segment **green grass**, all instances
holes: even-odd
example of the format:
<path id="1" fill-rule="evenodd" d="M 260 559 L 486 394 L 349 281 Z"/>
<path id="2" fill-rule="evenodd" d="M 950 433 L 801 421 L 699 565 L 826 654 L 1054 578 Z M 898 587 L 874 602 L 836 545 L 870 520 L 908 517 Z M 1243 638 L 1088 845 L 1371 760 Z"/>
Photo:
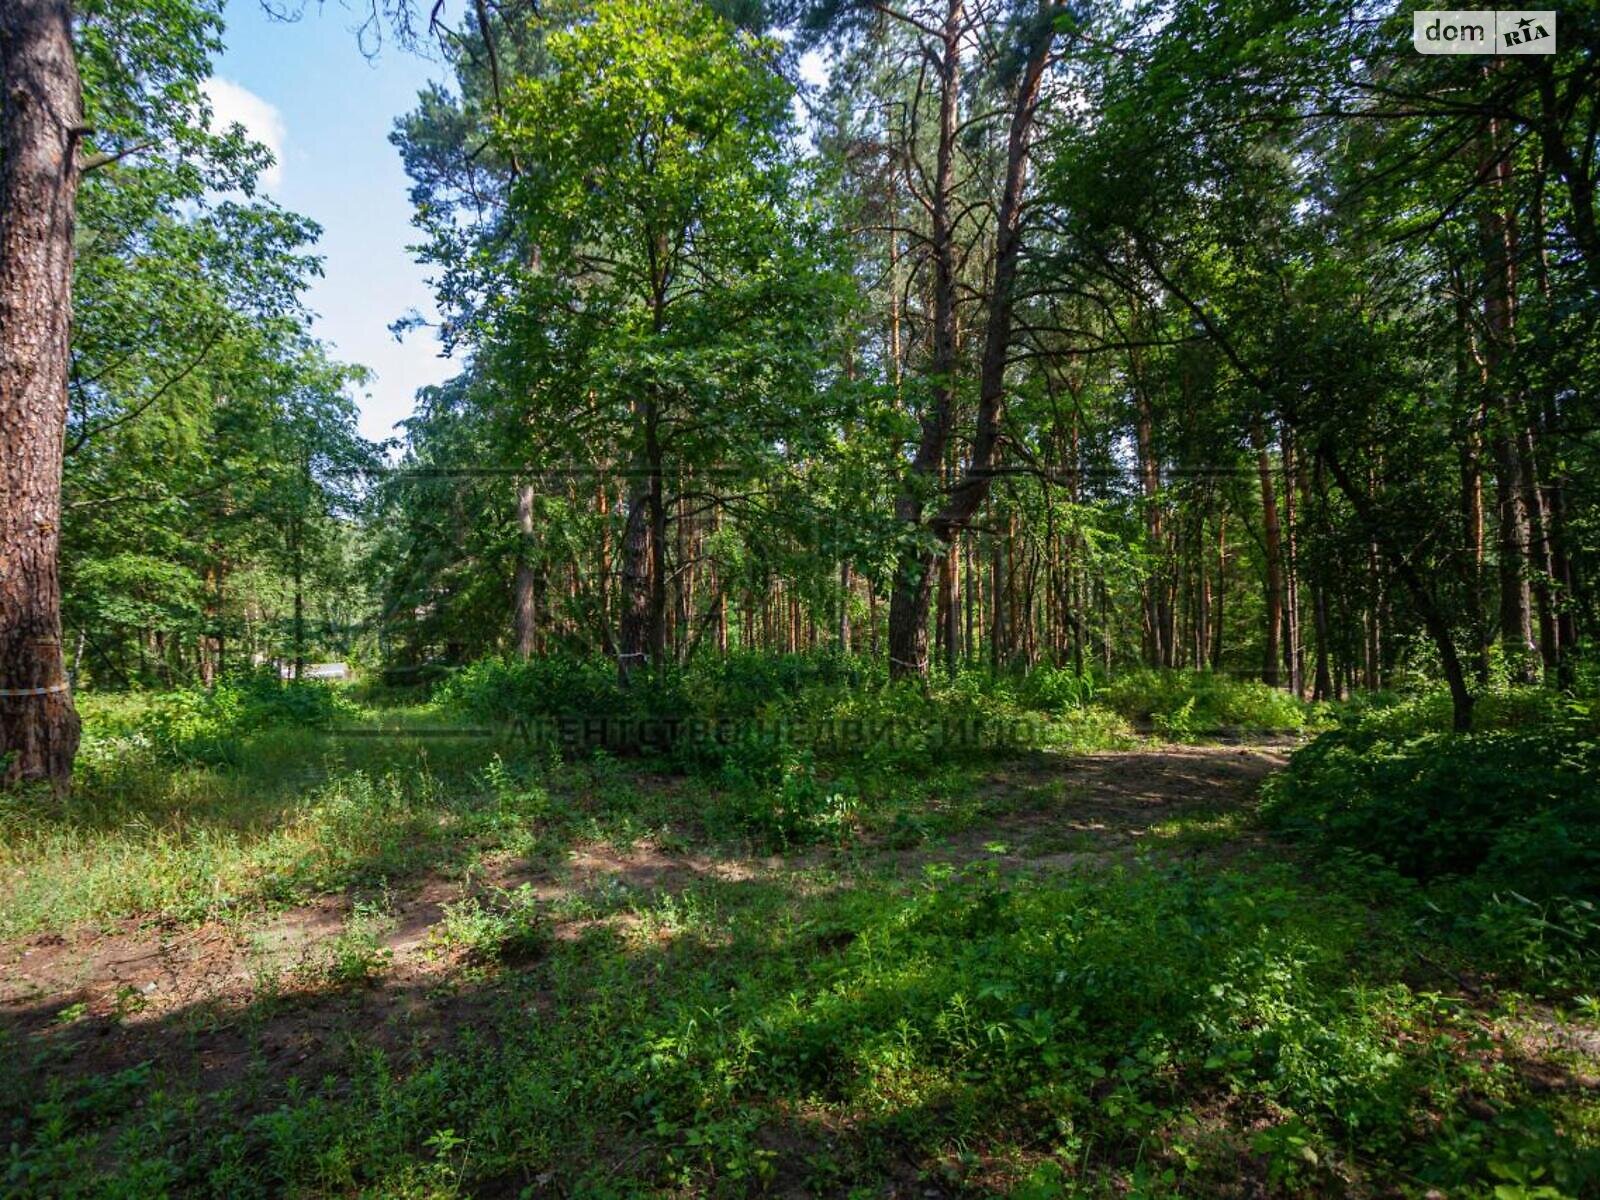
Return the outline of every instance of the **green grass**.
<path id="1" fill-rule="evenodd" d="M 1060 752 L 1127 743 L 1121 719 L 1101 708 L 1044 715 L 963 684 L 929 697 L 908 688 L 853 687 L 822 681 L 806 699 L 789 696 L 759 723 L 743 690 L 718 683 L 738 703 L 732 737 L 724 744 L 665 746 L 650 762 L 652 774 L 688 772 L 683 787 L 638 786 L 639 772 L 602 749 L 568 756 L 505 719 L 505 711 L 450 694 L 431 704 L 360 707 L 339 690 L 318 685 L 279 689 L 274 682 L 250 681 L 233 692 L 85 697 L 85 737 L 71 797 L 63 801 L 42 792 L 0 794 L 0 939 L 157 912 L 191 920 L 294 903 L 328 890 L 377 885 L 387 878 L 428 869 L 466 870 L 488 853 L 557 855 L 576 839 L 629 843 L 650 834 L 759 852 L 847 842 L 890 832 L 919 841 L 946 834 L 984 814 L 969 794 L 974 770 L 994 757 L 1041 747 Z M 465 681 L 496 696 L 516 665 L 492 664 L 487 682 Z"/>
<path id="2" fill-rule="evenodd" d="M 1224 874 L 1152 862 L 1039 882 L 978 869 L 905 883 L 867 877 L 704 885 L 631 908 L 634 924 L 598 926 L 577 941 L 550 943 L 538 964 L 479 983 L 483 1007 L 470 1035 L 445 1051 L 353 1049 L 346 1073 L 293 1085 L 263 1080 L 254 1106 L 237 1089 L 197 1099 L 150 1072 L 52 1087 L 24 1108 L 25 1143 L 10 1180 L 25 1193 L 64 1195 L 112 1184 L 89 1149 L 113 1150 L 118 1194 L 442 1196 L 492 1191 L 593 1195 L 746 1194 L 801 1179 L 822 1195 L 914 1183 L 920 1188 L 1047 1195 L 1211 1193 L 1247 1172 L 1289 1193 L 1344 1194 L 1402 1181 L 1487 1187 L 1510 1172 L 1576 1197 L 1597 1178 L 1593 1147 L 1560 1131 L 1584 1103 L 1537 1094 L 1483 1033 L 1484 1014 L 1455 999 L 1405 985 L 1404 930 L 1373 921 L 1367 908 L 1264 862 Z M 369 959 L 359 955 L 326 981 L 332 988 L 365 978 Z M 477 943 L 479 916 L 457 913 L 455 939 Z"/>
<path id="3" fill-rule="evenodd" d="M 253 982 L 245 998 L 147 1013 L 136 989 L 110 1012 L 69 996 L 30 1030 L 0 1023 L 0 1052 L 18 1082 L 0 1101 L 9 1153 L 0 1192 L 21 1196 L 884 1196 L 1427 1195 L 1578 1198 L 1600 1188 L 1600 1103 L 1589 1081 L 1599 1005 L 1581 956 L 1554 972 L 1528 946 L 1559 944 L 1574 914 L 1531 895 L 1518 940 L 1441 903 L 1462 878 L 1418 878 L 1306 824 L 1351 782 L 1404 809 L 1421 766 L 1394 767 L 1408 746 L 1438 750 L 1421 701 L 1405 735 L 1390 704 L 1353 712 L 1273 786 L 1273 820 L 1299 819 L 1291 840 L 1273 840 L 1250 807 L 1220 801 L 1153 810 L 1136 846 L 1076 822 L 1097 797 L 1056 774 L 1061 745 L 1104 745 L 1107 709 L 1062 683 L 992 692 L 958 683 L 941 696 L 840 688 L 829 711 L 865 719 L 1032 712 L 1047 723 L 1021 762 L 1003 747 L 744 745 L 691 757 L 562 756 L 515 738 L 426 736 L 461 716 L 450 704 L 323 712 L 318 699 L 266 720 L 212 708 L 184 726 L 152 724 L 152 700 L 93 701 L 81 788 L 67 801 L 6 797 L 0 901 L 8 936 L 160 914 L 187 922 L 220 915 L 247 934 L 283 905 L 343 894 L 327 937 Z M 608 848 L 675 862 L 674 876 L 600 875 L 557 887 L 570 851 Z M 425 880 L 439 897 L 407 958 L 391 942 Z M 1508 718 L 1506 735 L 1585 741 L 1582 727 Z M 508 861 L 543 883 L 494 883 Z M 1032 858 L 1072 854 L 1070 871 L 1028 866 Z M 1378 753 L 1349 759 L 1358 734 Z"/>

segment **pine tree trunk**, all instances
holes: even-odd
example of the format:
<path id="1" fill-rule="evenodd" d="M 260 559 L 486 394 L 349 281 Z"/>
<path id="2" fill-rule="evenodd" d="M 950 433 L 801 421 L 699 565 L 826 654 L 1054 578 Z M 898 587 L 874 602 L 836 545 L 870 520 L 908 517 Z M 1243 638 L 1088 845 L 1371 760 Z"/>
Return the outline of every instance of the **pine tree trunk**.
<path id="1" fill-rule="evenodd" d="M 1051 25 L 1041 26 L 1017 85 L 1007 138 L 1005 177 L 994 225 L 993 273 L 985 315 L 983 348 L 979 368 L 977 414 L 969 458 L 944 504 L 927 525 L 947 549 L 986 501 L 1002 455 L 1007 369 L 1011 344 L 1016 279 L 1021 257 L 1024 192 L 1039 92 L 1053 38 Z M 926 670 L 928 602 L 935 553 L 925 551 L 904 557 L 899 571 L 909 571 L 904 588 L 898 577 L 891 607 L 891 672 L 905 673 Z M 937 391 L 949 388 L 955 360 L 953 273 L 945 280 L 936 238 L 936 310 L 951 306 L 949 329 L 935 317 Z M 950 0 L 945 35 L 945 99 L 953 105 L 962 11 L 960 0 Z M 955 111 L 941 111 L 941 175 L 935 197 L 935 233 L 939 234 L 939 204 L 949 202 L 944 173 L 946 131 L 953 142 Z M 937 472 L 948 436 L 951 395 L 943 395 L 934 405 L 944 415 L 944 432 L 937 444 L 938 453 L 928 457 L 925 474 Z M 902 517 L 913 515 L 921 522 L 922 500 L 901 510 Z M 919 460 L 932 448 L 925 425 Z M 946 282 L 953 286 L 949 296 L 942 295 Z M 942 362 L 950 363 L 950 371 L 937 370 Z"/>
<path id="2" fill-rule="evenodd" d="M 619 680 L 626 685 L 634 672 L 647 663 L 650 618 L 649 557 L 650 525 L 648 511 L 650 499 L 648 479 L 639 473 L 631 480 L 622 536 L 620 574 L 621 597 L 617 650 Z"/>
<path id="3" fill-rule="evenodd" d="M 851 562 L 845 560 L 840 563 L 840 583 L 841 589 L 838 628 L 838 642 L 841 653 L 848 655 L 851 651 L 851 620 L 850 605 L 853 589 L 853 571 Z"/>
<path id="4" fill-rule="evenodd" d="M 1279 651 L 1282 620 L 1283 585 L 1281 535 L 1272 471 L 1264 437 L 1258 426 L 1253 432 L 1260 483 L 1266 567 L 1265 596 L 1265 637 L 1262 678 L 1267 685 L 1275 687 L 1279 684 Z"/>
<path id="5" fill-rule="evenodd" d="M 1214 630 L 1211 657 L 1213 669 L 1221 668 L 1225 644 L 1224 631 L 1226 611 L 1227 583 L 1227 538 L 1226 534 L 1227 512 L 1219 512 L 1217 538 L 1217 578 L 1215 594 Z"/>
<path id="6" fill-rule="evenodd" d="M 931 248 L 934 268 L 932 384 L 930 404 L 922 419 L 918 447 L 907 479 L 896 501 L 896 519 L 911 529 L 921 531 L 927 497 L 943 465 L 955 405 L 957 256 L 954 242 L 955 164 L 964 0 L 948 0 L 941 40 L 939 129 L 931 211 Z M 935 555 L 929 550 L 902 551 L 896 566 L 890 595 L 889 634 L 889 669 L 892 678 L 926 674 L 928 647 L 928 614 Z"/>
<path id="7" fill-rule="evenodd" d="M 1500 638 L 1509 664 L 1521 678 L 1531 681 L 1534 654 L 1531 593 L 1528 578 L 1529 516 L 1524 506 L 1524 483 L 1515 441 L 1521 407 L 1512 397 L 1512 383 L 1503 376 L 1502 367 L 1514 349 L 1516 316 L 1516 229 L 1511 207 L 1512 168 L 1510 154 L 1502 150 L 1499 120 L 1491 118 L 1487 123 L 1481 176 L 1487 183 L 1480 223 L 1484 257 L 1484 382 L 1490 396 L 1495 427 L 1491 442 L 1496 478 L 1500 596 Z"/>
<path id="8" fill-rule="evenodd" d="M 1300 620 L 1299 579 L 1295 501 L 1297 482 L 1297 466 L 1292 432 L 1286 427 L 1281 438 L 1284 483 L 1283 500 L 1284 519 L 1283 536 L 1285 572 L 1285 597 L 1283 618 L 1284 638 L 1284 658 L 1290 690 L 1299 698 L 1304 698 L 1304 660 Z"/>
<path id="9" fill-rule="evenodd" d="M 80 85 L 72 46 L 70 5 L 64 0 L 5 0 L 0 5 L 0 76 L 5 90 L 0 102 L 0 494 L 6 498 L 0 513 L 0 784 L 43 779 L 59 792 L 67 788 L 80 734 L 61 647 L 59 559 L 60 490 L 65 426 L 77 170 L 74 157 L 81 118 Z"/>
<path id="10" fill-rule="evenodd" d="M 533 657 L 536 651 L 537 635 L 537 610 L 535 594 L 535 573 L 531 560 L 534 536 L 534 490 L 531 484 L 521 484 L 517 493 L 517 525 L 518 529 L 517 556 L 514 586 L 515 624 L 518 655 L 525 660 Z"/>

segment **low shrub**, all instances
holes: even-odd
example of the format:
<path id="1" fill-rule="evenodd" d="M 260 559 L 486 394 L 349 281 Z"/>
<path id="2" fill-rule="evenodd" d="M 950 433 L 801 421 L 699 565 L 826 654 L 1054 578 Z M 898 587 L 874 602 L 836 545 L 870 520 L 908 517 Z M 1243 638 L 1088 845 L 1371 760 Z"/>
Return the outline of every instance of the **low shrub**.
<path id="1" fill-rule="evenodd" d="M 920 770 L 951 755 L 1071 744 L 1090 736 L 1097 746 L 1126 732 L 1116 717 L 1085 718 L 1094 689 L 1089 678 L 1045 668 L 1019 683 L 976 670 L 930 680 L 927 685 L 888 682 L 882 665 L 833 653 L 775 656 L 737 653 L 641 674 L 625 688 L 616 681 L 614 664 L 598 659 L 486 660 L 459 671 L 436 693 L 436 704 L 467 719 L 556 740 L 568 751 L 654 752 L 681 769 L 720 772 L 728 756 L 750 756 L 762 742 L 771 756 L 786 746 L 814 753 L 820 762 L 849 760 L 871 769 Z"/>
<path id="2" fill-rule="evenodd" d="M 1025 675 L 1017 686 L 1018 701 L 1031 710 L 1053 713 L 1086 708 L 1095 700 L 1100 689 L 1093 675 L 1043 664 Z"/>
<path id="3" fill-rule="evenodd" d="M 1600 925 L 1593 916 L 1600 894 L 1600 747 L 1593 708 L 1584 702 L 1518 695 L 1483 706 L 1486 727 L 1467 734 L 1433 731 L 1435 723 L 1450 719 L 1434 697 L 1369 704 L 1345 714 L 1342 728 L 1325 733 L 1293 756 L 1289 768 L 1266 785 L 1263 811 L 1269 822 L 1321 852 L 1353 852 L 1386 864 L 1402 876 L 1434 886 L 1427 899 L 1460 932 L 1490 946 L 1498 963 L 1545 978 L 1573 976 L 1573 962 L 1592 957 L 1600 965 Z"/>
<path id="4" fill-rule="evenodd" d="M 327 729 L 341 716 L 353 716 L 356 710 L 333 685 L 320 681 L 284 682 L 273 671 L 261 671 L 229 678 L 210 689 L 186 689 L 162 694 L 154 700 L 139 722 L 153 747 L 162 756 L 173 760 L 228 764 L 238 759 L 242 739 L 266 729 Z"/>
<path id="5" fill-rule="evenodd" d="M 1145 669 L 1115 677 L 1100 694 L 1103 701 L 1120 714 L 1135 722 L 1149 722 L 1159 734 L 1180 739 L 1233 730 L 1256 732 L 1300 732 L 1312 721 L 1312 708 L 1291 695 L 1255 680 L 1245 680 L 1210 672 Z"/>

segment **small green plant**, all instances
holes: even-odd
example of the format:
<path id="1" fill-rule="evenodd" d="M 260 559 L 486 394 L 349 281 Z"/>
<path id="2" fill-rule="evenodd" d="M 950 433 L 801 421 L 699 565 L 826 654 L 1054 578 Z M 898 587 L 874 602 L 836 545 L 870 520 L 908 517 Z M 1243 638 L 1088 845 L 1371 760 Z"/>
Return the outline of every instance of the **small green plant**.
<path id="1" fill-rule="evenodd" d="M 443 906 L 443 919 L 430 931 L 429 940 L 438 949 L 458 954 L 467 962 L 482 965 L 530 958 L 541 952 L 548 944 L 548 929 L 530 885 L 525 884 L 513 891 L 497 890 L 488 904 L 481 897 L 473 896 Z"/>
<path id="2" fill-rule="evenodd" d="M 357 902 L 337 935 L 308 955 L 295 972 L 303 984 L 354 987 L 371 984 L 387 969 L 392 958 L 392 950 L 383 943 L 383 936 L 393 924 L 385 906 L 370 902 Z"/>

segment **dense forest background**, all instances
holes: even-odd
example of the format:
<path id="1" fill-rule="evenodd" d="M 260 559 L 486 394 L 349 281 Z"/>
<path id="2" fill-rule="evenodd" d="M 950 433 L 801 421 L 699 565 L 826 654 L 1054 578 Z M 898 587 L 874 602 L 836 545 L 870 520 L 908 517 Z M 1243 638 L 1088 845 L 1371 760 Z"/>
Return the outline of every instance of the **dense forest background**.
<path id="1" fill-rule="evenodd" d="M 436 54 L 448 70 L 393 127 L 441 326 L 396 312 L 396 336 L 438 337 L 455 371 L 384 444 L 359 435 L 361 367 L 336 361 L 306 306 L 319 229 L 262 194 L 269 153 L 204 99 L 223 33 L 221 0 L 0 0 L 0 1066 L 4 1196 L 455 1197 L 1479 1197 L 1568 1200 L 1600 1194 L 1600 175 L 1600 7 L 1588 0 L 1557 13 L 1557 54 L 1423 56 L 1398 4 L 1199 0 L 350 0 L 363 51 Z"/>
<path id="2" fill-rule="evenodd" d="M 297 305 L 315 230 L 248 193 L 262 152 L 191 111 L 169 130 L 174 157 L 131 156 L 85 178 L 63 524 L 65 644 L 80 687 L 204 681 L 267 659 L 345 658 L 392 668 L 436 668 L 495 654 L 604 656 L 631 671 L 736 650 L 839 650 L 879 658 L 898 676 L 1053 663 L 1103 673 L 1138 664 L 1229 671 L 1322 699 L 1426 676 L 1448 681 L 1465 724 L 1473 691 L 1494 678 L 1574 683 L 1596 615 L 1596 85 L 1591 12 L 1563 11 L 1556 57 L 1418 56 L 1405 11 L 1341 4 L 696 5 L 611 1 L 488 6 L 425 32 L 454 62 L 455 86 L 426 92 L 392 135 L 412 178 L 420 253 L 433 269 L 457 378 L 423 394 L 399 444 L 384 450 L 354 436 L 348 368 L 324 360 Z M 185 10 L 185 40 L 96 75 L 93 57 L 135 18 L 111 5 L 82 21 L 90 103 L 143 139 L 174 110 L 147 101 L 162 88 L 189 100 L 218 30 L 214 11 Z M 827 86 L 797 87 L 800 50 L 827 52 Z M 141 105 L 122 106 L 130 66 L 146 73 Z"/>

